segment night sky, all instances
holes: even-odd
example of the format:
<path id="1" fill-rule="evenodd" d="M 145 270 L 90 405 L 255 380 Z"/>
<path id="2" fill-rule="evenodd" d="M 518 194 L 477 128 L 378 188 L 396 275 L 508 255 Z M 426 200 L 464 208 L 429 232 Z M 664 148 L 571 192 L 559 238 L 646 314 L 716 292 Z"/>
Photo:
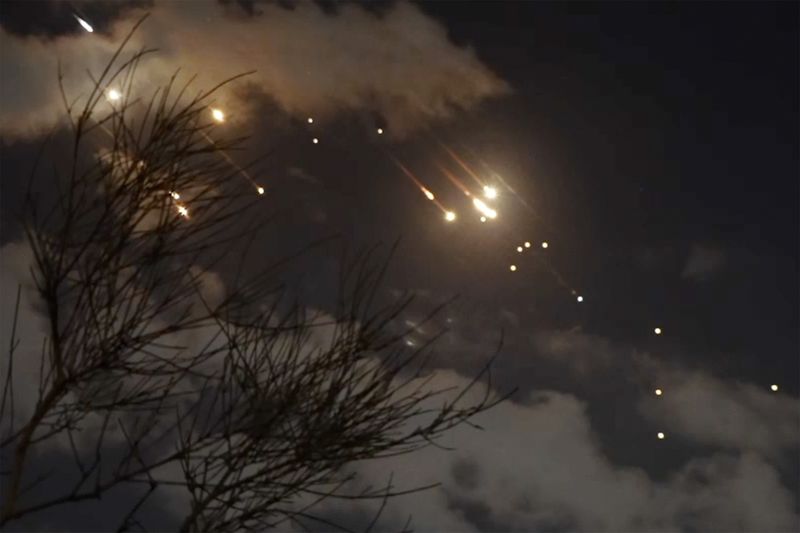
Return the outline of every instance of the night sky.
<path id="1" fill-rule="evenodd" d="M 398 530 L 410 513 L 418 531 L 654 531 L 800 531 L 800 345 L 799 332 L 800 179 L 798 3 L 783 2 L 621 3 L 591 2 L 278 3 L 4 3 L 0 4 L 2 180 L 3 322 L 7 319 L 24 256 L 14 214 L 44 128 L 57 118 L 55 57 L 61 58 L 77 82 L 86 66 L 97 67 L 141 13 L 151 11 L 138 42 L 159 46 L 152 79 L 178 68 L 202 73 L 200 86 L 254 68 L 255 78 L 224 95 L 220 105 L 231 112 L 225 133 L 250 135 L 246 151 L 233 155 L 242 165 L 265 153 L 251 173 L 266 187 L 262 208 L 273 216 L 245 262 L 248 271 L 325 236 L 335 239 L 287 265 L 281 273 L 308 308 L 331 310 L 340 250 L 400 242 L 380 297 L 388 301 L 407 290 L 418 298 L 401 320 L 413 324 L 435 305 L 458 296 L 432 323 L 413 335 L 417 343 L 444 329 L 435 362 L 444 382 L 467 380 L 504 341 L 493 373 L 498 391 L 518 390 L 509 402 L 482 416 L 483 432 L 460 428 L 449 441 L 457 451 L 425 450 L 420 456 L 364 466 L 365 478 L 379 480 L 395 471 L 395 482 L 410 486 L 441 480 L 442 488 L 394 500 L 378 526 Z M 437 169 L 442 164 L 476 192 L 478 187 L 444 148 L 454 151 L 481 179 L 497 187 L 497 219 L 482 223 L 472 203 Z M 62 510 L 27 528 L 104 529 L 104 513 L 91 502 Z M 458 219 L 449 223 L 391 159 L 408 167 Z M 362 528 L 369 506 L 327 506 L 328 515 Z M 170 523 L 168 509 L 149 509 L 154 530 Z M 216 267 L 221 281 L 231 284 L 236 264 L 233 259 Z M 89 35 L 76 23 L 75 12 L 92 22 L 96 31 Z"/>

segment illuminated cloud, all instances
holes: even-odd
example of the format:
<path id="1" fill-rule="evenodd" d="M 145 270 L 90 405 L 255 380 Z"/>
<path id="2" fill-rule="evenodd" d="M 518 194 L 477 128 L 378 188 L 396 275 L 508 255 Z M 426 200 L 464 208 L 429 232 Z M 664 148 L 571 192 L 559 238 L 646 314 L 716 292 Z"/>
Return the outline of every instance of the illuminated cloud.
<path id="1" fill-rule="evenodd" d="M 246 92 L 250 96 L 259 92 L 274 100 L 282 109 L 304 121 L 350 111 L 366 111 L 380 114 L 395 137 L 472 107 L 485 99 L 509 93 L 509 86 L 479 61 L 472 49 L 456 46 L 447 38 L 447 29 L 411 3 L 398 3 L 379 17 L 356 5 L 342 4 L 332 16 L 312 2 L 302 2 L 288 10 L 272 3 L 259 6 L 259 14 L 249 14 L 211 1 L 196 1 L 188 8 L 180 2 L 159 2 L 148 11 L 152 14 L 129 44 L 129 51 L 148 46 L 159 51 L 140 64 L 135 92 L 151 93 L 155 83 L 163 83 L 178 67 L 187 76 L 197 73 L 197 86 L 207 87 L 237 74 L 255 70 L 247 79 L 218 93 L 219 104 L 242 121 L 249 102 L 238 98 Z M 53 124 L 63 110 L 57 86 L 57 63 L 62 62 L 68 95 L 85 94 L 88 86 L 86 68 L 98 74 L 123 37 L 145 10 L 130 9 L 100 33 L 81 32 L 45 40 L 32 37 L 20 37 L 0 29 L 0 55 L 4 71 L 16 74 L 1 77 L 4 104 L 0 118 L 0 135 L 32 135 Z"/>

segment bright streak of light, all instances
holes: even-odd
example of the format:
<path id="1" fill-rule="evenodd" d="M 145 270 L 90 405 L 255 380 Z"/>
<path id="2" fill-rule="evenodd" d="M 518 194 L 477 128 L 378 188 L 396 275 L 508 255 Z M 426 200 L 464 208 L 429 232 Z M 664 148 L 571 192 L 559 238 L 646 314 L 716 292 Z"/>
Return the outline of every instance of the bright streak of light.
<path id="1" fill-rule="evenodd" d="M 498 194 L 496 188 L 489 186 L 484 186 L 483 188 L 484 196 L 489 199 L 493 199 L 497 198 Z"/>
<path id="2" fill-rule="evenodd" d="M 654 392 L 656 396 L 661 396 L 663 393 L 662 389 L 658 388 L 656 388 Z"/>
<path id="3" fill-rule="evenodd" d="M 666 434 L 662 432 L 658 432 L 657 435 L 658 439 L 661 440 L 665 439 Z"/>
<path id="4" fill-rule="evenodd" d="M 319 139 L 317 138 L 313 138 L 312 141 L 314 144 L 318 144 L 319 143 Z"/>
<path id="5" fill-rule="evenodd" d="M 309 124 L 313 124 L 314 120 L 312 117 L 309 117 L 307 120 L 307 121 Z"/>
<path id="6" fill-rule="evenodd" d="M 663 330 L 659 327 L 655 327 L 657 328 L 654 328 L 654 333 L 657 335 L 661 335 L 662 331 Z"/>
<path id="7" fill-rule="evenodd" d="M 221 123 L 225 121 L 225 115 L 223 111 L 217 108 L 212 108 L 211 111 L 212 117 L 216 122 Z"/>
<path id="8" fill-rule="evenodd" d="M 189 218 L 189 213 L 187 208 L 183 205 L 178 204 L 177 206 L 177 210 L 179 214 L 183 217 L 187 219 Z"/>
<path id="9" fill-rule="evenodd" d="M 107 93 L 107 97 L 109 101 L 118 101 L 122 96 L 120 92 L 118 90 L 114 89 L 110 89 Z"/>
<path id="10" fill-rule="evenodd" d="M 84 30 L 90 33 L 93 33 L 93 27 L 86 21 L 80 17 L 76 15 L 73 15 Z"/>
<path id="11" fill-rule="evenodd" d="M 381 135 L 384 133 L 384 130 L 381 128 L 377 128 L 377 132 L 380 136 Z"/>
<path id="12" fill-rule="evenodd" d="M 437 166 L 442 173 L 458 188 L 467 196 L 471 196 L 470 192 L 467 188 L 457 177 L 442 166 L 437 164 Z"/>
<path id="13" fill-rule="evenodd" d="M 484 187 L 484 184 L 471 169 L 466 163 L 462 160 L 447 146 L 440 142 L 440 144 L 443 148 L 473 179 L 480 187 Z"/>
<path id="14" fill-rule="evenodd" d="M 265 191 L 264 187 L 260 186 L 258 186 L 257 189 L 256 189 L 259 195 L 263 195 L 265 192 Z"/>
<path id="15" fill-rule="evenodd" d="M 580 303 L 584 301 L 584 299 L 580 294 L 578 297 L 577 295 L 576 301 Z"/>
<path id="16" fill-rule="evenodd" d="M 168 194 L 175 200 L 179 200 L 180 199 L 180 195 L 178 192 L 172 191 Z"/>
<path id="17" fill-rule="evenodd" d="M 512 265 L 514 264 L 510 265 L 509 269 L 511 270 L 509 271 L 515 272 L 517 269 L 516 265 Z"/>
<path id="18" fill-rule="evenodd" d="M 451 211 L 447 211 L 445 214 L 445 220 L 449 222 L 451 222 L 455 220 L 456 219 L 456 215 L 455 213 Z"/>
<path id="19" fill-rule="evenodd" d="M 524 244 L 525 249 L 526 248 L 530 248 L 531 247 L 531 243 L 528 241 L 527 240 Z"/>
<path id="20" fill-rule="evenodd" d="M 433 193 L 424 187 L 421 188 L 421 189 L 423 193 L 428 199 L 432 201 L 435 200 L 435 197 Z"/>
<path id="21" fill-rule="evenodd" d="M 770 388 L 773 392 L 777 392 L 779 390 L 779 386 L 776 384 L 772 384 L 770 387 Z"/>
<path id="22" fill-rule="evenodd" d="M 481 222 L 486 222 L 486 220 L 487 220 L 485 216 L 481 216 L 480 219 Z"/>
<path id="23" fill-rule="evenodd" d="M 516 250 L 521 253 L 522 251 L 523 253 L 523 248 L 522 246 L 518 246 Z"/>
<path id="24" fill-rule="evenodd" d="M 485 216 L 489 218 L 493 219 L 497 217 L 497 212 L 484 203 L 481 199 L 477 198 L 473 198 L 473 203 L 478 210 Z"/>

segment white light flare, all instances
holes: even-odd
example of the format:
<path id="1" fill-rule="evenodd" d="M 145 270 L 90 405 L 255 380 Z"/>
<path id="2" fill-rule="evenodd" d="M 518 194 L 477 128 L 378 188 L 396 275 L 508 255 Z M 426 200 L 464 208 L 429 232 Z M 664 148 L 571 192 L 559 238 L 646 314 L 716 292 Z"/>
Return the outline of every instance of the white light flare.
<path id="1" fill-rule="evenodd" d="M 583 296 L 579 295 L 576 299 L 578 303 L 582 303 L 584 300 Z"/>
<path id="2" fill-rule="evenodd" d="M 662 333 L 662 329 L 659 327 L 655 327 L 654 329 L 654 333 L 657 335 L 661 335 Z"/>
<path id="3" fill-rule="evenodd" d="M 548 242 L 542 242 L 541 246 L 543 249 L 547 249 L 549 246 Z"/>
<path id="4" fill-rule="evenodd" d="M 313 138 L 312 141 L 314 144 L 318 144 L 319 143 L 319 139 L 317 138 Z"/>
<path id="5" fill-rule="evenodd" d="M 455 220 L 456 218 L 456 214 L 452 211 L 447 211 L 445 214 L 445 220 L 449 222 L 451 222 Z"/>
<path id="6" fill-rule="evenodd" d="M 264 187 L 258 185 L 256 189 L 259 195 L 263 195 L 265 192 L 265 191 Z"/>
<path id="7" fill-rule="evenodd" d="M 497 216 L 497 212 L 484 203 L 481 199 L 477 198 L 473 198 L 473 203 L 477 210 L 481 212 L 484 216 L 491 219 L 495 219 Z"/>
<path id="8" fill-rule="evenodd" d="M 217 108 L 212 108 L 211 111 L 212 117 L 215 121 L 219 123 L 223 123 L 225 120 L 225 115 L 223 111 Z"/>
<path id="9" fill-rule="evenodd" d="M 517 252 L 521 253 L 524 250 L 522 246 L 519 246 L 516 248 Z"/>
<path id="10" fill-rule="evenodd" d="M 314 120 L 312 117 L 308 117 L 307 121 L 309 124 L 313 124 Z"/>
<path id="11" fill-rule="evenodd" d="M 498 194 L 496 188 L 487 185 L 483 187 L 484 196 L 489 199 L 493 199 L 497 198 Z"/>
<path id="12" fill-rule="evenodd" d="M 384 132 L 385 131 L 381 128 L 377 128 L 377 133 L 378 135 L 382 135 Z"/>
<path id="13" fill-rule="evenodd" d="M 664 440 L 666 436 L 665 433 L 661 432 L 659 432 L 658 431 L 657 436 L 659 440 Z"/>
<path id="14" fill-rule="evenodd" d="M 76 15 L 74 15 L 75 18 L 83 29 L 89 33 L 93 33 L 94 31 L 93 27 L 85 20 L 80 17 Z"/>
<path id="15" fill-rule="evenodd" d="M 171 197 L 175 200 L 179 200 L 180 199 L 180 195 L 179 193 L 174 191 L 170 191 L 169 193 Z"/>
<path id="16" fill-rule="evenodd" d="M 779 390 L 779 386 L 776 384 L 772 384 L 770 387 L 771 391 L 776 392 Z"/>
<path id="17" fill-rule="evenodd" d="M 113 89 L 113 88 L 108 90 L 107 95 L 107 99 L 112 102 L 114 102 L 120 100 L 122 96 L 120 92 L 116 89 Z"/>
<path id="18" fill-rule="evenodd" d="M 657 396 L 661 396 L 663 393 L 662 389 L 658 388 L 657 387 L 654 391 L 654 394 Z"/>
<path id="19" fill-rule="evenodd" d="M 430 200 L 432 201 L 436 199 L 435 198 L 434 194 L 430 191 L 423 187 L 421 190 L 426 197 Z"/>
<path id="20" fill-rule="evenodd" d="M 515 272 L 517 269 L 516 265 L 512 265 L 514 264 L 510 265 L 509 269 L 511 272 Z"/>
<path id="21" fill-rule="evenodd" d="M 178 204 L 180 205 L 177 205 L 177 210 L 180 216 L 181 216 L 187 219 L 189 218 L 189 213 L 187 208 L 183 205 Z"/>

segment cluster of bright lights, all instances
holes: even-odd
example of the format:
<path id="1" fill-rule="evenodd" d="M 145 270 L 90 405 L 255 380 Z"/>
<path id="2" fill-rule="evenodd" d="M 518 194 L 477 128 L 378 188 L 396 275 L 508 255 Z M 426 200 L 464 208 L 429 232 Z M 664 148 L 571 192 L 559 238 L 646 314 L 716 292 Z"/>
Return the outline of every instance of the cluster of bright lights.
<path id="1" fill-rule="evenodd" d="M 576 298 L 576 299 L 578 303 L 582 303 L 584 300 L 583 296 L 582 295 L 578 295 Z"/>
<path id="2" fill-rule="evenodd" d="M 477 198 L 473 198 L 473 203 L 477 210 L 482 213 L 482 215 L 490 219 L 495 219 L 497 216 L 497 212 L 484 203 L 481 199 Z"/>
<path id="3" fill-rule="evenodd" d="M 543 249 L 547 249 L 549 246 L 548 242 L 543 242 L 542 241 L 541 246 Z"/>
<path id="4" fill-rule="evenodd" d="M 654 394 L 657 396 L 661 396 L 663 393 L 662 389 L 658 388 L 657 387 L 654 391 Z"/>

